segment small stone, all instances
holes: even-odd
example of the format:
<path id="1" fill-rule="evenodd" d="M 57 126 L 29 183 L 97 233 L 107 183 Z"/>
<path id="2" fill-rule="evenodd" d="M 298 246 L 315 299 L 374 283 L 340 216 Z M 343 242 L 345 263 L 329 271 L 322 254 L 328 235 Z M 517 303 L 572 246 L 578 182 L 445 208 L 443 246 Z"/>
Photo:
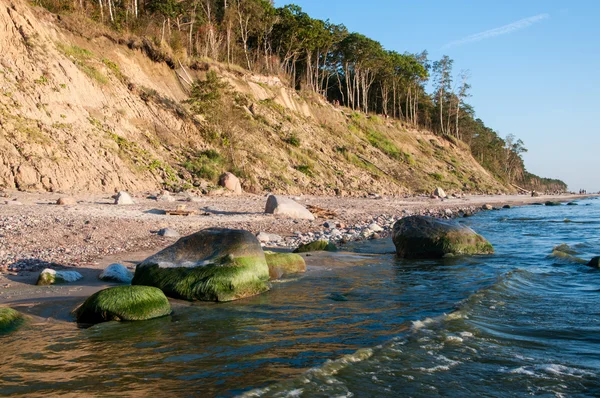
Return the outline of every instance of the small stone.
<path id="1" fill-rule="evenodd" d="M 384 230 L 376 223 L 372 223 L 368 226 L 369 230 L 370 230 L 374 232 L 381 232 Z"/>
<path id="2" fill-rule="evenodd" d="M 256 236 L 260 243 L 266 243 L 270 242 L 270 237 L 268 233 L 263 232 L 259 232 Z"/>
<path id="3" fill-rule="evenodd" d="M 179 232 L 173 229 L 169 228 L 164 228 L 158 231 L 158 233 L 159 236 L 167 237 L 171 237 L 176 238 L 180 237 L 180 236 Z"/>
<path id="4" fill-rule="evenodd" d="M 77 203 L 77 202 L 74 198 L 70 197 L 62 197 L 58 199 L 56 203 L 58 205 L 65 205 L 63 206 L 70 205 L 76 205 Z"/>

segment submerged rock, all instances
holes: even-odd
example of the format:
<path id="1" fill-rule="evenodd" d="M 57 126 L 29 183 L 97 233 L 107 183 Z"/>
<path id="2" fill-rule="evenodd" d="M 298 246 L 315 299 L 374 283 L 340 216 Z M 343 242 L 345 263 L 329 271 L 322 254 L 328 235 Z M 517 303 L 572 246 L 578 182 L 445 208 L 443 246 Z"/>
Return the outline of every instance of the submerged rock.
<path id="1" fill-rule="evenodd" d="M 545 206 L 561 206 L 561 203 L 560 202 L 552 201 L 547 201 L 546 203 L 545 201 Z"/>
<path id="2" fill-rule="evenodd" d="M 133 277 L 133 273 L 127 269 L 124 265 L 116 263 L 110 265 L 99 275 L 99 279 L 106 281 L 122 283 L 131 283 Z"/>
<path id="3" fill-rule="evenodd" d="M 265 253 L 266 262 L 269 268 L 269 274 L 271 279 L 277 279 L 289 274 L 302 273 L 306 271 L 306 264 L 304 258 L 298 254 L 290 253 L 278 253 L 267 251 Z"/>
<path id="4" fill-rule="evenodd" d="M 392 236 L 398 256 L 406 258 L 438 258 L 447 255 L 455 255 L 492 254 L 494 250 L 492 245 L 484 238 L 468 227 L 449 221 L 445 221 L 425 216 L 409 216 L 394 223 Z"/>
<path id="5" fill-rule="evenodd" d="M 589 266 L 595 268 L 600 268 L 600 256 L 596 256 L 598 257 L 594 257 L 586 264 Z"/>
<path id="6" fill-rule="evenodd" d="M 23 315 L 17 311 L 11 308 L 5 307 L 0 307 L 0 334 L 11 331 L 18 327 L 23 321 Z"/>
<path id="7" fill-rule="evenodd" d="M 294 250 L 294 253 L 302 253 L 318 251 L 326 251 L 333 252 L 338 250 L 335 244 L 330 242 L 326 240 L 317 240 L 312 242 L 305 244 L 300 245 L 297 249 Z"/>
<path id="8" fill-rule="evenodd" d="M 585 264 L 587 263 L 587 261 L 575 256 L 578 252 L 566 244 L 562 244 L 554 247 L 550 257 L 553 257 L 562 259 L 567 260 L 574 263 Z"/>
<path id="9" fill-rule="evenodd" d="M 576 202 L 568 202 L 567 205 L 570 206 L 575 206 L 580 205 Z"/>
<path id="10" fill-rule="evenodd" d="M 259 294 L 269 290 L 269 271 L 262 248 L 254 235 L 248 231 L 214 228 L 209 228 L 180 239 L 175 243 L 145 260 L 137 265 L 132 284 L 154 286 L 159 288 L 169 297 L 191 300 L 216 301 L 230 301 Z"/>
<path id="11" fill-rule="evenodd" d="M 48 268 L 43 270 L 40 274 L 36 283 L 36 285 L 48 285 L 68 283 L 77 281 L 83 278 L 83 276 L 79 272 L 75 271 L 57 271 L 53 269 Z"/>
<path id="12" fill-rule="evenodd" d="M 161 290 L 157 288 L 148 286 L 120 286 L 102 290 L 89 297 L 82 305 L 75 310 L 77 322 L 93 324 L 108 321 L 133 321 L 146 320 L 169 315 L 171 312 L 171 307 L 167 298 Z"/>
<path id="13" fill-rule="evenodd" d="M 300 219 L 315 220 L 314 215 L 310 211 L 300 204 L 291 199 L 274 195 L 269 195 L 265 209 L 265 213 L 288 217 L 294 219 Z"/>

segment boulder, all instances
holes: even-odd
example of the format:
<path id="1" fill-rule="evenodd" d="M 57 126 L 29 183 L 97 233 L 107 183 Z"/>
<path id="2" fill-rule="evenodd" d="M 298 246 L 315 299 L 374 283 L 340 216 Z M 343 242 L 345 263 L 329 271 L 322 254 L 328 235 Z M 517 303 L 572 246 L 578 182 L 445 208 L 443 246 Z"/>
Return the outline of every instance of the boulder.
<path id="1" fill-rule="evenodd" d="M 447 196 L 445 192 L 442 188 L 438 187 L 434 190 L 433 195 L 438 197 L 441 198 L 446 198 Z"/>
<path id="2" fill-rule="evenodd" d="M 560 202 L 552 201 L 547 201 L 546 203 L 545 201 L 545 206 L 561 206 L 561 203 Z"/>
<path id="3" fill-rule="evenodd" d="M 486 239 L 479 235 L 470 228 L 451 221 L 445 221 L 425 216 L 409 216 L 398 221 L 394 224 L 392 237 L 398 256 L 405 258 L 438 258 L 448 255 L 459 255 L 490 254 L 494 252 L 493 247 Z"/>
<path id="4" fill-rule="evenodd" d="M 599 258 L 598 256 L 593 258 L 586 264 L 589 266 L 595 268 L 600 268 L 600 256 Z"/>
<path id="5" fill-rule="evenodd" d="M 242 194 L 242 190 L 240 180 L 233 174 L 229 172 L 224 172 L 219 178 L 219 186 L 226 188 L 228 190 L 233 192 L 238 195 Z"/>
<path id="6" fill-rule="evenodd" d="M 40 274 L 36 283 L 36 285 L 41 285 L 43 286 L 48 285 L 69 283 L 77 281 L 83 278 L 83 277 L 79 272 L 75 271 L 57 271 L 53 269 L 48 268 L 43 270 Z"/>
<path id="7" fill-rule="evenodd" d="M 274 195 L 269 195 L 264 213 L 287 217 L 294 219 L 301 219 L 314 220 L 315 218 L 313 214 L 308 209 L 291 199 Z"/>
<path id="8" fill-rule="evenodd" d="M 570 206 L 576 206 L 579 204 L 576 202 L 568 202 L 567 205 Z"/>
<path id="9" fill-rule="evenodd" d="M 178 238 L 181 236 L 178 231 L 175 230 L 170 228 L 164 228 L 160 230 L 159 230 L 157 234 L 160 236 L 167 237 Z"/>
<path id="10" fill-rule="evenodd" d="M 128 193 L 124 191 L 120 191 L 119 193 L 113 196 L 115 200 L 114 204 L 121 205 L 131 205 L 135 204 L 134 200 L 132 198 Z"/>
<path id="11" fill-rule="evenodd" d="M 511 205 L 507 204 L 503 206 L 503 209 L 511 209 L 512 207 Z"/>
<path id="12" fill-rule="evenodd" d="M 74 311 L 78 323 L 94 324 L 107 321 L 138 321 L 151 319 L 168 315 L 172 312 L 168 299 L 160 289 L 148 286 L 120 286 L 102 290 L 92 295 L 79 307 Z"/>
<path id="13" fill-rule="evenodd" d="M 296 249 L 295 249 L 293 253 L 304 253 L 318 251 L 326 251 L 333 252 L 338 250 L 335 244 L 330 242 L 326 240 L 316 240 L 306 244 L 302 244 Z"/>
<path id="14" fill-rule="evenodd" d="M 62 197 L 58 199 L 56 203 L 58 205 L 65 205 L 63 206 L 70 205 L 76 205 L 77 203 L 77 202 L 74 198 L 70 197 Z"/>
<path id="15" fill-rule="evenodd" d="M 0 334 L 14 330 L 17 327 L 23 322 L 23 315 L 17 311 L 13 309 L 6 307 L 0 307 Z"/>
<path id="16" fill-rule="evenodd" d="M 264 254 L 259 242 L 253 234 L 247 231 L 216 228 L 209 228 L 183 238 L 137 265 L 132 284 L 159 287 L 167 296 L 189 300 L 218 301 L 230 301 L 259 294 L 269 290 L 269 273 Z"/>
<path id="17" fill-rule="evenodd" d="M 133 273 L 127 269 L 124 265 L 116 263 L 110 265 L 99 275 L 99 279 L 105 281 L 123 283 L 131 283 L 133 277 Z"/>
<path id="18" fill-rule="evenodd" d="M 266 251 L 265 254 L 266 261 L 269 268 L 269 274 L 271 279 L 277 279 L 289 274 L 302 273 L 306 271 L 306 263 L 302 256 L 292 253 L 278 253 Z"/>
<path id="19" fill-rule="evenodd" d="M 483 210 L 493 210 L 493 206 L 489 204 L 484 204 L 482 207 Z"/>

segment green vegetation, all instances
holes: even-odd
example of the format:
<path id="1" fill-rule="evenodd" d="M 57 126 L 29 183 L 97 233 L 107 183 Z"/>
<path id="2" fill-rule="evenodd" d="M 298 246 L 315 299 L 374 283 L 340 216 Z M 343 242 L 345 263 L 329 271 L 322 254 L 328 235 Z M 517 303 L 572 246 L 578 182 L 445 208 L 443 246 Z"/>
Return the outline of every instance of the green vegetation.
<path id="1" fill-rule="evenodd" d="M 276 279 L 289 274 L 301 273 L 306 271 L 306 264 L 304 258 L 298 254 L 290 253 L 278 253 L 267 251 L 265 251 L 265 257 L 269 270 L 270 279 Z"/>
<path id="2" fill-rule="evenodd" d="M 56 46 L 63 54 L 71 59 L 74 64 L 78 66 L 80 70 L 88 76 L 102 85 L 108 83 L 107 77 L 105 76 L 92 65 L 94 61 L 94 54 L 89 50 L 73 45 L 66 45 L 62 43 L 57 43 Z"/>
<path id="3" fill-rule="evenodd" d="M 283 141 L 295 147 L 299 147 L 300 145 L 300 140 L 298 136 L 294 133 L 292 133 L 289 135 Z"/>
<path id="4" fill-rule="evenodd" d="M 0 307 L 0 334 L 8 332 L 13 330 L 19 326 L 23 321 L 23 316 L 17 311 L 10 308 L 4 307 Z"/>
<path id="5" fill-rule="evenodd" d="M 225 163 L 223 157 L 215 150 L 209 150 L 198 152 L 183 163 L 183 167 L 195 176 L 215 182 L 225 169 Z"/>
<path id="6" fill-rule="evenodd" d="M 313 18 L 295 4 L 277 7 L 269 0 L 234 0 L 230 1 L 206 0 L 200 8 L 196 2 L 152 0 L 138 4 L 140 10 L 133 14 L 130 3 L 109 1 L 108 5 L 96 1 L 38 0 L 40 4 L 54 12 L 77 11 L 78 15 L 84 14 L 116 30 L 145 36 L 130 45 L 140 49 L 156 62 L 166 62 L 174 69 L 178 59 L 187 59 L 191 67 L 209 61 L 229 65 L 228 69 L 240 73 L 243 69 L 258 73 L 283 76 L 291 88 L 302 88 L 298 92 L 301 97 L 312 98 L 320 97 L 350 109 L 350 129 L 354 130 L 353 124 L 366 122 L 383 127 L 387 118 L 400 120 L 404 126 L 432 131 L 453 145 L 469 147 L 475 159 L 501 182 L 518 184 L 526 188 L 563 190 L 567 187 L 562 181 L 542 179 L 527 173 L 521 156 L 526 150 L 523 142 L 512 136 L 503 138 L 476 116 L 473 107 L 466 102 L 471 93 L 468 73 L 455 73 L 452 59 L 445 55 L 437 60 L 428 59 L 428 52 L 404 53 L 385 49 L 382 44 L 359 33 L 351 32 L 343 25 Z M 194 82 L 189 102 L 192 112 L 203 115 L 210 123 L 222 123 L 231 109 L 219 100 L 227 85 L 221 82 L 214 71 L 209 70 L 205 80 Z M 90 77 L 102 84 L 108 81 L 94 66 L 93 53 L 80 47 L 58 44 L 59 48 Z M 367 136 L 369 142 L 394 159 L 412 164 L 412 159 L 375 131 Z M 266 99 L 261 103 L 283 114 L 277 103 Z M 106 59 L 105 65 L 118 76 L 119 70 L 115 64 Z M 194 21 L 185 27 L 185 34 L 181 29 L 181 21 Z M 365 116 L 374 113 L 383 116 Z"/>
<path id="7" fill-rule="evenodd" d="M 121 71 L 119 65 L 114 62 L 108 59 L 104 58 L 105 59 L 102 59 L 103 64 L 106 65 L 107 68 L 112 71 L 115 76 L 122 82 L 126 84 L 130 81 L 126 78 L 126 77 Z"/>
<path id="8" fill-rule="evenodd" d="M 314 175 L 311 166 L 306 164 L 304 164 L 300 165 L 294 166 L 294 170 L 295 169 L 299 171 L 309 177 L 313 177 Z"/>
<path id="9" fill-rule="evenodd" d="M 93 324 L 108 321 L 133 321 L 146 320 L 169 315 L 171 312 L 171 307 L 167 298 L 161 290 L 155 287 L 145 286 L 120 286 L 102 290 L 89 297 L 83 304 L 74 311 L 78 322 L 80 323 Z"/>
<path id="10" fill-rule="evenodd" d="M 220 101 L 223 94 L 224 90 L 228 88 L 228 84 L 220 79 L 214 70 L 207 71 L 206 80 L 199 80 L 195 81 L 188 102 L 191 106 L 192 112 L 200 114 L 204 114 L 208 113 L 216 107 L 220 106 Z"/>
<path id="11" fill-rule="evenodd" d="M 293 253 L 302 253 L 318 251 L 326 251 L 333 252 L 338 250 L 335 244 L 325 240 L 317 240 L 312 242 L 305 244 L 300 245 L 297 249 L 295 249 Z"/>

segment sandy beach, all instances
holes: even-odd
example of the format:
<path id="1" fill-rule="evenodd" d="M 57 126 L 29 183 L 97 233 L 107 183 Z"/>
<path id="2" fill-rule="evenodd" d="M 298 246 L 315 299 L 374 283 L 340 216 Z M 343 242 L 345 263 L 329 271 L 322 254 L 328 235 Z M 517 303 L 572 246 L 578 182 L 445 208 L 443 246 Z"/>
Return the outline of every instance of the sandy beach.
<path id="1" fill-rule="evenodd" d="M 551 201 L 565 202 L 584 197 L 580 195 L 566 195 L 533 197 L 522 195 L 469 196 L 442 200 L 425 197 L 389 197 L 353 198 L 302 196 L 293 198 L 303 205 L 319 207 L 330 215 L 317 217 L 314 221 L 286 219 L 263 213 L 267 197 L 255 195 L 209 197 L 192 197 L 174 194 L 174 202 L 158 201 L 148 194 L 134 195 L 135 205 L 116 205 L 110 195 L 86 195 L 72 196 L 78 204 L 65 206 L 57 205 L 56 200 L 67 195 L 40 193 L 17 193 L 5 194 L 6 204 L 0 206 L 0 303 L 6 304 L 46 298 L 70 296 L 86 296 L 108 285 L 97 278 L 102 269 L 114 262 L 122 263 L 133 270 L 137 262 L 172 243 L 177 239 L 158 236 L 157 231 L 163 228 L 172 228 L 183 236 L 208 227 L 223 227 L 278 234 L 284 239 L 278 245 L 280 249 L 291 248 L 300 237 L 311 238 L 305 234 L 326 230 L 322 223 L 328 220 L 334 220 L 345 228 L 359 230 L 373 222 L 383 223 L 408 214 L 423 214 L 451 217 L 460 211 L 471 213 L 488 204 L 498 208 L 508 204 L 514 206 Z M 75 269 L 83 275 L 83 280 L 73 284 L 44 287 L 34 286 L 40 270 L 48 267 L 58 269 Z M 187 210 L 194 210 L 195 214 L 188 216 L 165 215 L 164 210 L 172 210 L 183 204 Z M 386 234 L 385 226 L 381 236 Z"/>

